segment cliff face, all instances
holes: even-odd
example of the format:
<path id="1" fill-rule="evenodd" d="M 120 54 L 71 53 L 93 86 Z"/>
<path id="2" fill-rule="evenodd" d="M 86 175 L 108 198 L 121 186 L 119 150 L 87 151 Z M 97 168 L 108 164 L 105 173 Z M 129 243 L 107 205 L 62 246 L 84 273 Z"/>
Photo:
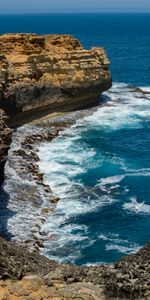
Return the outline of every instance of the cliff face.
<path id="1" fill-rule="evenodd" d="M 0 109 L 0 183 L 3 179 L 4 170 L 4 166 L 6 159 L 8 150 L 11 142 L 11 138 L 12 130 L 8 128 L 6 124 L 5 125 L 6 116 L 3 111 L 3 110 Z"/>
<path id="2" fill-rule="evenodd" d="M 0 36 L 0 105 L 10 116 L 22 113 L 27 114 L 31 110 L 36 112 L 42 110 L 54 110 L 57 108 L 62 108 L 73 109 L 89 105 L 96 101 L 101 93 L 111 87 L 111 76 L 108 69 L 109 63 L 103 48 L 94 48 L 90 50 L 84 50 L 79 41 L 72 37 L 67 35 L 54 35 L 40 36 L 33 34 L 20 34 L 10 35 L 8 34 Z"/>

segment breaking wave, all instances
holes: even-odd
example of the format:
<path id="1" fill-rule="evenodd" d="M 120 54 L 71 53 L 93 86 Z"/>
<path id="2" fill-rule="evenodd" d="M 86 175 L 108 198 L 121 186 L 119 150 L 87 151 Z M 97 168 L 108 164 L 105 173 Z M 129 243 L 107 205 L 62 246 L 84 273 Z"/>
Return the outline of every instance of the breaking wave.
<path id="1" fill-rule="evenodd" d="M 150 224 L 146 215 L 149 211 L 149 178 L 150 174 L 149 161 L 150 150 L 148 146 L 148 135 L 150 115 L 150 97 L 148 93 L 143 94 L 149 88 L 142 88 L 138 89 L 127 84 L 115 83 L 109 92 L 105 93 L 102 99 L 101 105 L 94 113 L 79 120 L 72 126 L 64 130 L 51 144 L 47 143 L 42 144 L 39 148 L 40 160 L 39 166 L 41 171 L 45 174 L 45 183 L 50 185 L 54 194 L 60 198 L 54 213 L 50 215 L 48 220 L 43 227 L 43 232 L 49 237 L 45 244 L 44 254 L 51 258 L 56 259 L 62 262 L 70 262 L 80 264 L 96 264 L 102 262 L 106 262 L 113 261 L 120 258 L 124 254 L 132 253 L 138 250 L 142 244 L 148 240 L 148 234 L 143 235 L 140 229 L 137 235 L 137 226 L 143 228 L 144 224 Z M 144 202 L 140 203 L 133 201 L 129 202 L 131 198 L 135 195 L 140 199 L 141 193 L 144 194 Z M 93 262 L 93 255 L 95 258 Z"/>
<path id="2" fill-rule="evenodd" d="M 22 148 L 22 143 L 26 135 L 42 133 L 45 127 L 38 127 L 31 125 L 27 125 L 20 128 L 13 134 L 13 139 L 7 163 L 5 169 L 6 178 L 3 187 L 0 205 L 0 213 L 1 221 L 0 230 L 4 235 L 6 227 L 12 239 L 18 241 L 31 243 L 39 238 L 44 246 L 43 253 L 50 258 L 63 262 L 90 265 L 95 265 L 104 262 L 112 262 L 118 260 L 122 256 L 136 251 L 149 240 L 149 230 L 150 196 L 149 192 L 150 172 L 149 158 L 150 154 L 149 140 L 150 120 L 150 96 L 147 88 L 138 88 L 124 84 L 115 83 L 110 91 L 104 93 L 99 106 L 85 113 L 77 112 L 71 113 L 77 121 L 71 126 L 61 131 L 59 136 L 50 142 L 40 144 L 37 148 L 40 160 L 38 164 L 41 172 L 44 173 L 44 183 L 50 186 L 53 194 L 61 200 L 56 205 L 52 204 L 49 195 L 45 192 L 44 185 L 37 185 L 36 181 L 26 169 L 27 165 L 26 159 L 14 153 Z M 27 153 L 30 158 L 29 164 L 35 164 L 30 155 L 30 148 Z M 48 215 L 44 215 L 45 208 L 49 209 Z M 63 118 L 70 118 L 71 114 Z"/>

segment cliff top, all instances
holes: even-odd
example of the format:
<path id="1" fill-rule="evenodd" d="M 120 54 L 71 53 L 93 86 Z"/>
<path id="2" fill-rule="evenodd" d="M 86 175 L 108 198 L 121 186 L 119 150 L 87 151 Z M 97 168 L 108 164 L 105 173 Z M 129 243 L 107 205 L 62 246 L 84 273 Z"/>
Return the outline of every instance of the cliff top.
<path id="1" fill-rule="evenodd" d="M 72 110 L 76 107 L 87 106 L 92 102 L 96 101 L 101 93 L 111 87 L 111 75 L 108 69 L 109 61 L 103 49 L 101 48 L 93 48 L 89 50 L 84 49 L 78 40 L 72 36 L 68 35 L 48 35 L 26 34 L 5 34 L 0 36 L 0 108 L 4 109 L 9 115 L 14 115 L 31 110 L 39 110 L 47 111 L 47 108 L 51 110 L 55 107 L 65 106 Z"/>
<path id="2" fill-rule="evenodd" d="M 53 48 L 55 48 L 55 52 L 57 50 L 61 51 L 65 50 L 67 51 L 78 50 L 82 50 L 83 48 L 80 43 L 77 39 L 70 35 L 47 35 L 27 34 L 5 34 L 0 36 L 0 51 L 5 54 L 9 54 L 10 53 L 14 50 L 22 54 L 28 54 L 34 53 L 38 54 L 44 51 L 47 52 L 54 50 Z"/>
<path id="3" fill-rule="evenodd" d="M 56 291 L 62 293 L 61 298 L 59 294 L 57 299 L 62 299 L 64 295 L 65 290 L 78 292 L 78 296 L 76 297 L 71 296 L 66 299 L 81 299 L 85 300 L 132 299 L 137 299 L 141 300 L 146 299 L 150 299 L 150 287 L 149 264 L 150 242 L 136 254 L 129 255 L 114 265 L 105 265 L 86 267 L 80 267 L 73 265 L 62 265 L 48 259 L 38 254 L 38 252 L 28 252 L 25 247 L 17 246 L 14 243 L 5 241 L 0 236 L 0 279 L 4 281 L 0 281 L 0 293 L 2 286 L 5 293 L 6 291 L 6 286 L 9 293 L 11 288 L 12 292 L 19 297 L 21 292 L 23 297 L 26 287 L 26 279 L 30 287 L 29 294 L 33 292 L 33 299 L 38 299 L 34 294 L 36 281 L 42 280 L 41 284 L 36 287 L 37 292 L 41 287 L 41 285 L 45 285 L 45 288 L 40 290 L 42 299 L 53 299 L 45 296 L 45 292 L 50 287 L 54 288 L 48 292 Z M 21 280 L 23 277 L 23 280 L 19 282 L 7 280 L 5 279 L 17 279 Z M 82 289 L 83 297 L 79 293 L 79 289 Z M 89 298 L 88 293 L 94 297 Z M 27 278 L 23 276 L 29 276 Z"/>

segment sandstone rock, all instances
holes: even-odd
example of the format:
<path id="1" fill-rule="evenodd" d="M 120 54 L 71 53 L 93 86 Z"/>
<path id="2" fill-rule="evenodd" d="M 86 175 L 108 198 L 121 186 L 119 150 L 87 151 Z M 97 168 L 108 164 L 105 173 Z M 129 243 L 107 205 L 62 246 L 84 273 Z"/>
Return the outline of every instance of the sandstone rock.
<path id="1" fill-rule="evenodd" d="M 90 50 L 85 50 L 77 40 L 71 36 L 65 35 L 54 35 L 40 36 L 33 34 L 6 34 L 0 36 L 0 49 L 1 53 L 0 58 L 0 105 L 9 115 L 13 116 L 20 113 L 24 114 L 25 118 L 31 117 L 31 113 L 38 113 L 59 110 L 70 110 L 81 107 L 87 106 L 97 101 L 101 93 L 111 87 L 111 76 L 108 69 L 109 63 L 103 48 L 94 48 Z M 19 122 L 23 122 L 22 118 Z"/>

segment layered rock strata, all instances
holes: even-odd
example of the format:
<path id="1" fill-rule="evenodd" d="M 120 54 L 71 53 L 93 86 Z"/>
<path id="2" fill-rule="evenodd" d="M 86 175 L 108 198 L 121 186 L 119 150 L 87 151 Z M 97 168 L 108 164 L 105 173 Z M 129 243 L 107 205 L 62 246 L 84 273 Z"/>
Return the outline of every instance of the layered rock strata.
<path id="1" fill-rule="evenodd" d="M 0 106 L 11 116 L 22 113 L 30 118 L 32 114 L 57 110 L 72 110 L 80 107 L 84 107 L 94 103 L 98 100 L 101 93 L 111 87 L 111 76 L 109 70 L 109 61 L 103 49 L 101 48 L 93 48 L 90 50 L 85 50 L 77 40 L 71 36 L 65 35 L 55 35 L 39 36 L 35 34 L 8 34 L 0 36 Z"/>

